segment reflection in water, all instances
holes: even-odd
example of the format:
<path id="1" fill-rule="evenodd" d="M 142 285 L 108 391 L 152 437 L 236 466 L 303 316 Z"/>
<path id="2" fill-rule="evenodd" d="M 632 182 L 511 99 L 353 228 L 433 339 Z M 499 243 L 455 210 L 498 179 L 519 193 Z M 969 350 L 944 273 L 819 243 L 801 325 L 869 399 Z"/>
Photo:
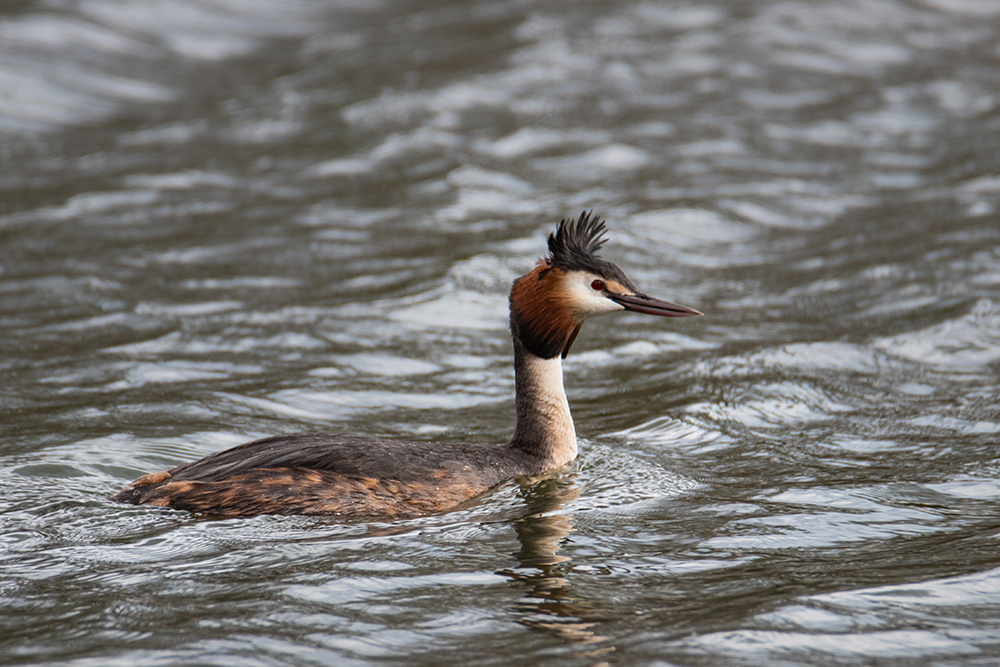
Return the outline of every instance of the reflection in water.
<path id="1" fill-rule="evenodd" d="M 574 520 L 570 514 L 558 513 L 563 506 L 579 497 L 580 491 L 573 476 L 553 477 L 523 489 L 531 514 L 515 522 L 515 528 L 521 548 L 516 557 L 519 563 L 519 569 L 500 572 L 515 581 L 528 583 L 532 591 L 516 605 L 518 620 L 526 626 L 553 633 L 563 639 L 573 647 L 572 655 L 579 657 L 596 657 L 615 651 L 614 645 L 600 645 L 609 639 L 595 633 L 594 629 L 602 620 L 600 612 L 594 603 L 574 593 L 570 580 L 574 566 L 570 558 L 559 553 L 562 544 L 574 530 Z"/>

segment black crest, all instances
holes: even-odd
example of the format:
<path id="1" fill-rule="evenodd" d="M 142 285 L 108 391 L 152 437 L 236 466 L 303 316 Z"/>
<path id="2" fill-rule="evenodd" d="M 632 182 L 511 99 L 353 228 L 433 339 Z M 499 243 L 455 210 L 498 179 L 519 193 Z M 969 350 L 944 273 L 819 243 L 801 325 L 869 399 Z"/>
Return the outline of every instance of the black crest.
<path id="1" fill-rule="evenodd" d="M 588 212 L 583 212 L 576 221 L 564 219 L 559 223 L 556 231 L 548 237 L 548 243 L 551 259 L 551 265 L 567 270 L 593 270 L 588 268 L 597 258 L 596 253 L 605 243 L 606 226 L 604 221 Z"/>
<path id="2" fill-rule="evenodd" d="M 563 219 L 559 224 L 556 231 L 549 236 L 548 243 L 550 254 L 548 261 L 550 266 L 569 271 L 587 271 L 619 282 L 630 289 L 634 289 L 624 274 L 617 266 L 598 257 L 596 253 L 605 243 L 606 226 L 604 221 L 590 212 L 583 211 L 577 220 Z"/>

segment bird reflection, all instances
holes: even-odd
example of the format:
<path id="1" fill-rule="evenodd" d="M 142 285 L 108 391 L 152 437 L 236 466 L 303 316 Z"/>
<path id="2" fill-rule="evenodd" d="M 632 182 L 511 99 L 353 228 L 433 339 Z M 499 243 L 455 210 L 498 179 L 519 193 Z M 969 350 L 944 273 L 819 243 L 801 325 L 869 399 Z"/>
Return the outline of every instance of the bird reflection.
<path id="1" fill-rule="evenodd" d="M 559 553 L 562 544 L 574 530 L 574 518 L 569 514 L 557 513 L 565 504 L 577 498 L 581 494 L 572 476 L 550 478 L 522 488 L 531 513 L 514 524 L 521 547 L 516 556 L 519 567 L 499 572 L 515 581 L 529 584 L 532 590 L 516 606 L 518 621 L 526 626 L 556 635 L 576 648 L 572 655 L 579 657 L 599 657 L 616 650 L 613 645 L 607 645 L 608 639 L 594 631 L 605 619 L 592 602 L 574 593 L 570 579 L 574 565 L 569 557 Z M 607 665 L 603 661 L 594 665 Z"/>

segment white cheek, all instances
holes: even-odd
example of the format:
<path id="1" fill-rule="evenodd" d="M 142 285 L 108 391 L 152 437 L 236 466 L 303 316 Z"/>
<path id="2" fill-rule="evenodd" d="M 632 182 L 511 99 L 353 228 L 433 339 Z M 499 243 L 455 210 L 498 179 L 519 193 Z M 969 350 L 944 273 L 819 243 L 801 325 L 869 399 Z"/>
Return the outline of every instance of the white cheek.
<path id="1" fill-rule="evenodd" d="M 612 301 L 605 296 L 602 291 L 594 290 L 590 285 L 597 277 L 588 274 L 575 272 L 568 275 L 566 286 L 571 296 L 572 309 L 578 318 L 586 318 L 617 311 L 624 310 L 624 307 Z"/>

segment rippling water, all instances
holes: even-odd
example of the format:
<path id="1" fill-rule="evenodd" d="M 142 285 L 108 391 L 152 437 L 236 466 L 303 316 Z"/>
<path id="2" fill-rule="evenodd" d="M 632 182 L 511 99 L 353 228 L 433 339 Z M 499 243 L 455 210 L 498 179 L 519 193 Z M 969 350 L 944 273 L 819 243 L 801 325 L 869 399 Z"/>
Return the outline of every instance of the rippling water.
<path id="1" fill-rule="evenodd" d="M 28 0 L 0 9 L 0 392 L 5 435 L 0 453 L 0 663 L 59 665 L 596 664 L 667 665 L 995 664 L 1000 658 L 1000 214 L 1000 5 L 976 0 L 536 3 L 109 0 L 57 3 Z M 511 279 L 533 266 L 554 223 L 583 209 L 608 217 L 613 234 L 605 252 L 647 292 L 703 309 L 706 318 L 671 322 L 629 315 L 588 323 L 566 364 L 566 383 L 582 443 L 579 461 L 549 478 L 504 486 L 463 511 L 393 523 L 278 517 L 217 521 L 166 510 L 114 505 L 106 497 L 132 479 L 262 435 L 299 430 L 344 431 L 374 436 L 504 442 L 514 423 L 506 296 Z"/>

